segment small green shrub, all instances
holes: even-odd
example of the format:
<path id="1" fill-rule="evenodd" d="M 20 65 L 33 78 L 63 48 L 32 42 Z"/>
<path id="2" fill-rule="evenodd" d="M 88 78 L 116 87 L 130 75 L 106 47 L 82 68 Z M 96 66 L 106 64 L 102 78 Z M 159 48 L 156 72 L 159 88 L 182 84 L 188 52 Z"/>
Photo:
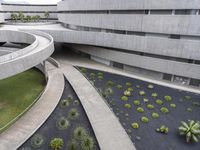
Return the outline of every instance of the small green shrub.
<path id="1" fill-rule="evenodd" d="M 186 142 L 198 142 L 198 140 L 200 137 L 200 122 L 198 121 L 190 120 L 189 119 L 187 123 L 183 121 L 181 121 L 181 126 L 179 126 L 179 129 L 178 127 L 180 135 L 185 136 L 186 138 Z"/>
<path id="2" fill-rule="evenodd" d="M 67 98 L 67 100 L 71 103 L 73 99 L 73 96 L 72 95 L 68 95 Z"/>
<path id="3" fill-rule="evenodd" d="M 131 107 L 131 105 L 127 103 L 123 105 L 125 106 L 123 107 L 130 109 Z"/>
<path id="4" fill-rule="evenodd" d="M 63 139 L 59 138 L 55 138 L 50 141 L 50 145 L 51 149 L 55 150 L 59 150 L 60 149 L 63 147 L 64 143 Z"/>
<path id="5" fill-rule="evenodd" d="M 172 97 L 167 95 L 165 97 L 164 95 L 164 99 L 167 101 L 171 101 L 172 99 Z"/>
<path id="6" fill-rule="evenodd" d="M 61 108 L 64 108 L 70 105 L 70 101 L 68 100 L 64 100 L 66 99 L 60 101 L 62 102 L 60 104 Z"/>
<path id="7" fill-rule="evenodd" d="M 142 100 L 146 103 L 150 102 L 149 101 L 149 99 L 145 98 Z"/>
<path id="8" fill-rule="evenodd" d="M 139 128 L 139 124 L 135 122 L 131 124 L 131 125 L 133 129 L 138 129 Z"/>
<path id="9" fill-rule="evenodd" d="M 140 88 L 140 85 L 136 85 L 136 88 Z"/>
<path id="10" fill-rule="evenodd" d="M 113 81 L 109 80 L 110 81 L 107 81 L 106 85 L 107 83 L 107 86 L 113 87 L 115 85 Z"/>
<path id="11" fill-rule="evenodd" d="M 156 129 L 156 131 L 162 133 L 167 134 L 169 132 L 169 128 L 164 125 L 161 125 L 160 127 Z"/>
<path id="12" fill-rule="evenodd" d="M 146 87 L 149 89 L 153 89 L 155 87 L 151 84 L 150 84 Z"/>
<path id="13" fill-rule="evenodd" d="M 185 99 L 187 100 L 191 100 L 192 97 L 187 95 L 188 96 L 184 96 Z"/>
<path id="14" fill-rule="evenodd" d="M 68 114 L 68 118 L 72 120 L 76 119 L 77 117 L 78 119 L 79 114 L 78 110 L 74 108 L 73 108 L 69 110 Z"/>
<path id="15" fill-rule="evenodd" d="M 144 112 L 144 109 L 142 107 L 138 107 L 137 110 L 137 112 L 142 113 Z"/>
<path id="16" fill-rule="evenodd" d="M 44 142 L 44 139 L 42 135 L 40 134 L 35 134 L 31 139 L 31 147 L 36 148 L 37 148 L 41 147 Z"/>
<path id="17" fill-rule="evenodd" d="M 128 100 L 128 97 L 127 96 L 123 96 L 122 95 L 121 100 L 126 101 Z"/>
<path id="18" fill-rule="evenodd" d="M 79 105 L 80 104 L 79 100 L 74 100 L 73 105 Z"/>
<path id="19" fill-rule="evenodd" d="M 124 93 L 125 96 L 131 96 L 131 92 L 127 90 L 125 90 Z"/>
<path id="20" fill-rule="evenodd" d="M 165 107 L 161 107 L 160 111 L 163 113 L 168 113 L 170 111 Z"/>
<path id="21" fill-rule="evenodd" d="M 170 105 L 171 108 L 176 108 L 176 104 L 172 103 Z"/>
<path id="22" fill-rule="evenodd" d="M 106 87 L 103 91 L 103 95 L 105 98 L 109 98 L 112 94 L 113 96 L 113 92 L 114 93 L 112 88 L 110 87 Z"/>
<path id="23" fill-rule="evenodd" d="M 80 126 L 78 128 L 77 126 L 74 130 L 74 138 L 78 140 L 83 140 L 84 138 L 87 134 L 85 128 L 84 128 Z"/>
<path id="24" fill-rule="evenodd" d="M 69 121 L 64 117 L 60 117 L 56 122 L 56 127 L 60 130 L 62 130 L 67 129 L 70 125 Z"/>
<path id="25" fill-rule="evenodd" d="M 129 87 L 133 86 L 132 85 L 130 82 L 126 82 L 126 84 L 125 85 Z"/>
<path id="26" fill-rule="evenodd" d="M 155 119 L 159 118 L 159 114 L 154 112 L 152 114 L 152 118 Z"/>
<path id="27" fill-rule="evenodd" d="M 98 80 L 100 80 L 100 81 L 104 79 L 104 77 L 102 76 L 97 76 Z"/>
<path id="28" fill-rule="evenodd" d="M 81 149 L 84 150 L 93 150 L 95 145 L 94 142 L 93 138 L 89 136 L 85 136 L 81 142 Z"/>
<path id="29" fill-rule="evenodd" d="M 145 94 L 145 92 L 143 91 L 139 91 L 139 95 L 142 96 L 146 95 Z"/>
<path id="30" fill-rule="evenodd" d="M 156 98 L 158 95 L 158 94 L 154 92 L 153 94 L 152 92 L 152 97 Z"/>
<path id="31" fill-rule="evenodd" d="M 117 87 L 118 89 L 122 89 L 122 85 L 119 85 L 118 83 Z"/>
<path id="32" fill-rule="evenodd" d="M 158 98 L 155 102 L 157 103 L 155 104 L 162 105 L 163 103 L 163 101 L 159 99 Z"/>
<path id="33" fill-rule="evenodd" d="M 151 104 L 147 104 L 147 108 L 150 109 L 154 109 L 154 106 Z"/>
<path id="34" fill-rule="evenodd" d="M 192 108 L 187 108 L 187 109 L 188 112 L 192 112 L 193 111 Z"/>
<path id="35" fill-rule="evenodd" d="M 148 123 L 149 121 L 149 119 L 147 117 L 143 116 L 142 118 L 141 116 L 141 121 L 144 123 Z"/>
<path id="36" fill-rule="evenodd" d="M 95 73 L 90 73 L 89 77 L 90 75 L 90 79 L 94 80 L 96 75 Z"/>
<path id="37" fill-rule="evenodd" d="M 102 72 L 98 72 L 97 75 L 99 76 L 103 76 L 103 73 Z"/>
<path id="38" fill-rule="evenodd" d="M 139 104 L 140 106 L 140 101 L 139 100 L 135 100 L 133 101 L 134 105 L 138 106 Z"/>
<path id="39" fill-rule="evenodd" d="M 86 73 L 87 71 L 87 69 L 82 67 L 81 67 L 80 71 L 83 73 Z"/>
<path id="40" fill-rule="evenodd" d="M 133 88 L 130 87 L 126 90 L 132 92 L 133 92 Z"/>
<path id="41" fill-rule="evenodd" d="M 78 144 L 75 139 L 73 139 L 67 144 L 68 146 L 67 147 L 68 149 L 66 150 L 78 150 Z"/>
<path id="42" fill-rule="evenodd" d="M 200 107 L 200 102 L 193 102 L 191 103 L 195 106 Z"/>

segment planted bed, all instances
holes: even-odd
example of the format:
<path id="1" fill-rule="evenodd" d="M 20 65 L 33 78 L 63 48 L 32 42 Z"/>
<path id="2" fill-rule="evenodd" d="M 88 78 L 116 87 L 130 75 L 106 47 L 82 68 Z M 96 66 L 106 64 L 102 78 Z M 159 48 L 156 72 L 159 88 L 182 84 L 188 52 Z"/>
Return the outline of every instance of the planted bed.
<path id="1" fill-rule="evenodd" d="M 36 149 L 37 150 L 51 150 L 49 149 L 56 150 L 99 150 L 99 147 L 93 131 L 89 121 L 85 112 L 75 92 L 67 80 L 65 80 L 65 88 L 62 96 L 59 103 L 56 108 L 50 116 L 42 126 L 37 130 L 35 134 L 26 141 L 19 149 L 22 150 Z"/>
<path id="2" fill-rule="evenodd" d="M 200 121 L 200 95 L 198 94 L 192 93 L 158 85 L 135 79 L 102 71 L 85 68 L 81 67 L 76 67 L 94 86 L 100 94 L 104 97 L 106 102 L 116 115 L 138 150 L 198 150 L 200 149 L 200 145 L 197 141 L 200 135 L 200 126 L 198 121 Z M 186 129 L 186 124 L 188 125 L 188 129 Z"/>

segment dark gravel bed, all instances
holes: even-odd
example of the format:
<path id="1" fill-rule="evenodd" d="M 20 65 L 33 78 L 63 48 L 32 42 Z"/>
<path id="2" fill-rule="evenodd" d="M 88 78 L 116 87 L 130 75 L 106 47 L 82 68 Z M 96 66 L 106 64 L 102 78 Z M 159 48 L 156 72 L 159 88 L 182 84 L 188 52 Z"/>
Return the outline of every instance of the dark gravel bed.
<path id="1" fill-rule="evenodd" d="M 186 143 L 185 138 L 179 135 L 178 127 L 179 127 L 181 121 L 193 120 L 200 121 L 200 108 L 199 104 L 200 100 L 200 95 L 197 94 L 170 88 L 146 82 L 132 78 L 92 69 L 77 67 L 91 82 L 96 87 L 100 94 L 104 95 L 107 102 L 115 114 L 119 119 L 122 125 L 125 129 L 138 150 L 200 150 L 200 143 Z M 124 91 L 129 87 L 133 89 L 130 96 L 128 96 L 128 100 L 124 101 L 120 99 L 124 95 Z M 156 132 L 156 129 L 162 125 L 169 127 L 169 132 L 166 134 Z M 150 122 L 145 123 L 140 120 L 143 115 L 148 118 Z M 134 129 L 131 124 L 135 122 L 138 123 L 139 127 L 138 129 Z M 164 114 L 160 109 L 162 107 L 166 107 L 169 112 Z M 151 116 L 153 112 L 159 114 L 159 118 L 155 119 Z M 173 100 L 169 101 L 165 100 L 164 96 L 169 95 Z M 144 109 L 143 113 L 138 112 L 136 108 L 140 107 Z M 157 98 L 158 99 L 162 100 L 163 104 L 160 105 L 156 103 Z M 155 107 L 152 109 L 147 108 L 147 104 L 151 104 Z M 112 89 L 111 90 L 111 94 L 105 95 L 108 88 Z M 138 106 L 133 103 L 134 100 L 138 100 L 140 103 Z M 139 95 L 139 91 L 144 91 L 145 93 L 143 96 Z M 156 97 L 152 97 L 152 93 L 156 93 L 158 95 Z M 153 85 L 153 88 L 148 88 L 148 85 Z M 128 104 L 130 108 L 125 107 L 124 104 Z M 116 86 L 121 84 L 122 88 L 118 87 Z M 170 104 L 176 105 L 176 107 L 170 106 Z M 133 85 L 126 85 L 127 82 Z M 108 81 L 112 81 L 109 85 Z"/>
<path id="2" fill-rule="evenodd" d="M 27 140 L 19 149 L 20 150 L 48 150 L 52 149 L 50 146 L 50 141 L 55 138 L 59 138 L 63 139 L 64 144 L 63 145 L 59 150 L 86 150 L 87 148 L 88 147 L 82 148 L 82 145 L 85 137 L 89 137 L 89 140 L 90 146 L 92 142 L 93 147 L 91 147 L 87 150 L 98 150 L 100 149 L 89 121 L 85 112 L 75 92 L 67 80 L 65 80 L 65 88 L 61 99 L 57 107 L 56 108 L 44 124 L 38 129 L 34 135 Z M 63 117 L 68 121 L 66 124 L 66 122 L 59 126 L 59 122 L 61 117 Z M 83 134 L 74 134 L 74 132 L 77 128 L 77 127 L 81 128 L 81 133 Z M 73 111 L 75 108 L 75 113 L 71 113 L 73 108 Z M 87 141 L 86 144 L 87 146 Z"/>

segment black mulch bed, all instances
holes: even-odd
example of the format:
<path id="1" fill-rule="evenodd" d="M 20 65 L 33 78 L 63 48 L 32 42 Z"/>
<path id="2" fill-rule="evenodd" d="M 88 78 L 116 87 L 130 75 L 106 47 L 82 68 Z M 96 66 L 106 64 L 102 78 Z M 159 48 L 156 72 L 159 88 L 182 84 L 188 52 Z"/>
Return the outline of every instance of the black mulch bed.
<path id="1" fill-rule="evenodd" d="M 195 120 L 200 120 L 200 107 L 195 105 L 194 106 L 194 102 L 200 103 L 200 95 L 166 87 L 158 85 L 152 84 L 154 86 L 153 90 L 146 87 L 151 84 L 140 80 L 110 73 L 96 70 L 79 67 L 77 67 L 91 82 L 97 89 L 101 94 L 104 94 L 104 89 L 108 87 L 107 82 L 109 80 L 114 82 L 114 86 L 110 86 L 113 90 L 113 94 L 105 98 L 107 102 L 113 111 L 119 119 L 122 125 L 125 129 L 138 150 L 200 150 L 200 143 L 186 143 L 185 138 L 179 135 L 178 128 L 180 124 L 180 121 Z M 122 101 L 121 97 L 126 89 L 127 89 L 126 82 L 131 82 L 133 90 L 132 94 L 127 101 Z M 168 134 L 159 133 L 154 131 L 162 125 L 169 127 L 169 131 Z M 143 108 L 145 112 L 141 113 L 136 111 L 137 106 L 133 104 L 133 100 L 139 100 L 141 104 L 139 106 Z M 170 113 L 164 114 L 159 109 L 164 106 L 168 108 L 169 112 Z M 141 122 L 142 115 L 148 117 L 149 121 L 148 123 Z M 131 125 L 133 122 L 137 122 L 139 125 L 139 129 L 133 129 Z M 151 115 L 154 112 L 159 113 L 160 117 L 154 120 Z M 172 97 L 172 101 L 170 102 L 165 100 L 164 96 L 168 95 Z M 163 101 L 163 105 L 159 105 L 154 102 L 158 99 L 160 99 Z M 154 109 L 150 110 L 145 106 L 148 104 L 152 104 L 154 107 Z M 146 92 L 145 96 L 141 96 L 137 93 L 142 90 Z M 98 73 L 103 73 L 103 79 L 101 80 L 98 79 Z M 130 104 L 132 108 L 126 108 L 123 106 L 127 103 Z M 156 92 L 158 95 L 156 98 L 152 97 L 152 92 Z M 169 106 L 172 103 L 176 104 L 176 109 Z M 122 85 L 122 89 L 118 89 L 116 86 L 119 84 Z M 144 102 L 144 98 L 150 100 Z M 190 96 L 186 98 L 185 96 Z"/>
<path id="2" fill-rule="evenodd" d="M 20 150 L 30 150 L 34 149 L 39 150 L 49 150 L 51 149 L 49 145 L 50 141 L 54 138 L 62 138 L 64 142 L 64 146 L 60 149 L 58 150 L 70 150 L 68 146 L 71 140 L 74 139 L 74 130 L 76 127 L 80 127 L 80 126 L 85 128 L 88 136 L 89 136 L 93 139 L 94 145 L 94 147 L 90 150 L 98 150 L 100 149 L 98 144 L 91 126 L 84 110 L 76 94 L 67 80 L 65 80 L 65 88 L 61 99 L 60 102 L 56 108 L 44 124 L 37 130 L 35 134 L 24 143 L 19 149 Z M 67 129 L 62 130 L 58 128 L 57 121 L 60 117 L 64 117 L 63 116 L 68 120 L 70 124 Z M 33 141 L 33 137 L 38 135 L 43 137 L 43 143 L 39 147 L 35 145 L 30 141 Z M 74 108 L 78 110 L 79 116 L 74 118 L 69 116 L 69 111 Z M 62 100 L 69 100 L 68 96 L 69 97 L 73 97 L 68 106 L 66 105 L 61 105 Z M 76 150 L 81 150 L 81 140 L 75 140 L 78 144 Z"/>

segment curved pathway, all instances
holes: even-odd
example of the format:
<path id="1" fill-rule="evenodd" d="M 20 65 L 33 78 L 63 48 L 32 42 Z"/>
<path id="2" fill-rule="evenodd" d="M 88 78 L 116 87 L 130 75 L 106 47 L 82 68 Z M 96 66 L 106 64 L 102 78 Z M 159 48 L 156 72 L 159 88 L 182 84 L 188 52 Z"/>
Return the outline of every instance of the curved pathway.
<path id="1" fill-rule="evenodd" d="M 61 68 L 64 74 L 72 86 L 79 98 L 84 108 L 92 126 L 96 136 L 98 142 L 101 150 L 135 150 L 135 148 L 132 142 L 124 129 L 117 118 L 107 105 L 105 102 L 95 89 L 85 77 L 76 69 L 73 66 L 64 64 L 66 65 L 61 66 Z"/>
<path id="2" fill-rule="evenodd" d="M 64 78 L 59 68 L 56 68 L 47 62 L 48 83 L 44 92 L 38 101 L 17 121 L 10 127 L 0 135 L 0 150 L 15 150 L 29 138 L 45 121 L 53 111 L 57 105 L 62 95 L 64 88 Z"/>

